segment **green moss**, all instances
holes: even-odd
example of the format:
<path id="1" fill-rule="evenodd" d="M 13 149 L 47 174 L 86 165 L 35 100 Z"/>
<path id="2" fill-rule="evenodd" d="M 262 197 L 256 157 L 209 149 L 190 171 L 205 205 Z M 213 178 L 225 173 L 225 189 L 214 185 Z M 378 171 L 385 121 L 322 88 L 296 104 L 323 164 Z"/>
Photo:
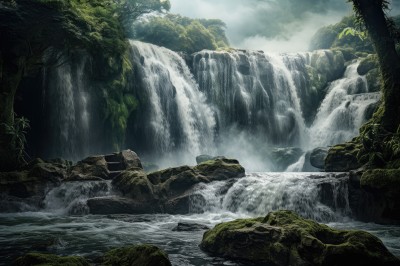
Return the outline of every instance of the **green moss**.
<path id="1" fill-rule="evenodd" d="M 384 192 L 387 196 L 392 197 L 400 198 L 400 169 L 375 169 L 364 172 L 362 176 L 360 182 L 362 187 L 369 189 L 373 189 L 378 190 Z"/>
<path id="2" fill-rule="evenodd" d="M 223 235 L 226 231 L 233 230 L 235 230 L 247 227 L 251 227 L 256 224 L 262 222 L 264 218 L 262 217 L 258 217 L 260 218 L 248 219 L 240 219 L 229 222 L 217 224 L 212 230 L 209 230 L 204 233 L 202 242 L 201 246 L 208 246 L 212 245 L 216 242 L 216 238 Z"/>
<path id="3" fill-rule="evenodd" d="M 166 253 L 157 247 L 150 245 L 135 245 L 132 246 L 114 249 L 106 253 L 103 258 L 103 266 L 114 266 L 116 265 L 121 266 L 170 266 L 171 264 Z"/>
<path id="4" fill-rule="evenodd" d="M 378 59 L 376 54 L 371 54 L 369 55 L 363 59 L 361 61 L 357 69 L 358 74 L 361 75 L 365 75 L 371 70 L 379 68 L 379 64 Z"/>
<path id="5" fill-rule="evenodd" d="M 28 254 L 19 258 L 15 261 L 13 265 L 18 266 L 34 266 L 32 265 L 41 266 L 89 266 L 90 264 L 83 258 L 74 256 L 66 257 L 62 257 L 55 255 L 50 254 L 28 253 Z"/>
<path id="6" fill-rule="evenodd" d="M 219 224 L 205 233 L 200 247 L 204 250 L 216 255 L 233 259 L 245 260 L 262 265 L 296 266 L 303 265 L 333 265 L 332 261 L 336 265 L 396 265 L 398 261 L 385 247 L 379 239 L 367 232 L 336 230 L 310 220 L 304 219 L 291 211 L 276 211 L 268 214 L 265 218 L 245 219 Z"/>

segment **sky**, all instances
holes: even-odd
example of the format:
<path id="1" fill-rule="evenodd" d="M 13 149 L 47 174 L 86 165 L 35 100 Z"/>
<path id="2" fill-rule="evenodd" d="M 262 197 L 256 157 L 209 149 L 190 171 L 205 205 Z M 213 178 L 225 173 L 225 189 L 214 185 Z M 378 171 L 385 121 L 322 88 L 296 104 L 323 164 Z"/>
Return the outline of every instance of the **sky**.
<path id="1" fill-rule="evenodd" d="M 223 20 L 227 26 L 226 32 L 232 47 L 239 48 L 257 50 L 263 50 L 269 52 L 295 52 L 308 50 L 310 40 L 317 30 L 323 26 L 339 22 L 341 18 L 352 13 L 352 6 L 345 0 L 170 0 L 172 6 L 171 12 L 194 18 L 217 18 Z M 392 0 L 392 12 L 397 14 L 400 9 L 400 0 Z"/>

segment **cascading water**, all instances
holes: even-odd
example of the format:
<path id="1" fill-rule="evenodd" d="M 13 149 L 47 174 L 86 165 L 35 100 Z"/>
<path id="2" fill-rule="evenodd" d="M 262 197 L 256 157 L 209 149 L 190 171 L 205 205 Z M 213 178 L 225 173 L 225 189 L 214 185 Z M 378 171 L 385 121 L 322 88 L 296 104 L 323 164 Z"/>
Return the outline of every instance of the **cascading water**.
<path id="1" fill-rule="evenodd" d="M 380 93 L 369 93 L 367 81 L 365 76 L 361 76 L 356 72 L 360 62 L 356 61 L 347 67 L 344 77 L 331 83 L 327 91 L 327 94 L 320 107 L 318 113 L 314 122 L 310 129 L 310 133 L 312 141 L 312 147 L 325 147 L 347 141 L 357 136 L 359 128 L 366 122 L 366 111 L 377 103 L 380 97 Z"/>
<path id="2" fill-rule="evenodd" d="M 290 173 L 255 173 L 247 175 L 245 178 L 240 179 L 233 184 L 230 184 L 225 181 L 199 185 L 191 198 L 193 211 L 220 212 L 230 212 L 247 217 L 261 216 L 271 211 L 284 209 L 293 210 L 305 217 L 323 222 L 338 221 L 351 214 L 348 199 L 348 175 L 344 174 L 328 174 L 320 173 L 316 174 Z"/>
<path id="3" fill-rule="evenodd" d="M 87 61 L 85 57 L 81 58 L 78 63 L 73 63 L 64 56 L 60 56 L 59 65 L 43 71 L 44 86 L 43 91 L 43 103 L 45 103 L 43 113 L 45 126 L 47 131 L 46 146 L 48 149 L 45 156 L 52 158 L 61 157 L 66 159 L 75 160 L 80 159 L 89 154 L 90 150 L 90 143 L 89 138 L 91 129 L 89 107 L 89 99 L 84 75 L 84 71 Z"/>
<path id="4" fill-rule="evenodd" d="M 202 51 L 194 55 L 193 71 L 202 91 L 207 95 L 208 103 L 217 109 L 219 130 L 222 135 L 233 127 L 237 127 L 261 138 L 262 142 L 277 145 L 289 145 L 301 146 L 305 137 L 305 127 L 297 89 L 302 77 L 295 78 L 285 64 L 283 57 L 271 54 L 266 54 L 262 52 L 247 52 L 242 51 L 226 52 Z M 304 75 L 308 74 L 303 70 Z M 285 59 L 290 61 L 290 57 Z"/>
<path id="5" fill-rule="evenodd" d="M 60 186 L 51 190 L 47 195 L 43 202 L 44 204 L 45 211 L 61 214 L 63 215 L 68 214 L 75 215 L 88 214 L 89 210 L 86 204 L 87 199 L 97 197 L 101 197 L 108 196 L 112 194 L 112 190 L 111 181 L 88 181 L 86 182 L 68 182 L 64 183 Z"/>
<path id="6" fill-rule="evenodd" d="M 185 154 L 189 154 L 193 157 L 203 152 L 210 152 L 214 142 L 215 126 L 215 120 L 213 111 L 205 102 L 205 98 L 199 89 L 183 59 L 176 53 L 167 49 L 153 45 L 135 41 L 131 41 L 132 50 L 134 55 L 133 60 L 138 69 L 137 70 L 140 81 L 136 90 L 141 106 L 135 120 L 135 136 L 133 144 L 140 151 L 150 151 L 160 157 L 164 156 L 171 152 L 179 151 Z"/>

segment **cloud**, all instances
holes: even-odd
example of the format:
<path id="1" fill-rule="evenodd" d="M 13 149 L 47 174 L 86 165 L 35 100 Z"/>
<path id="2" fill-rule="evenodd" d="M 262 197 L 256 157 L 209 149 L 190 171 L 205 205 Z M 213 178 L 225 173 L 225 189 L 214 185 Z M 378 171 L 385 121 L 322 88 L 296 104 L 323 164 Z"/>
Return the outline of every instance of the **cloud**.
<path id="1" fill-rule="evenodd" d="M 320 27 L 337 22 L 344 16 L 350 14 L 351 6 L 344 0 L 189 0 L 170 0 L 172 5 L 172 12 L 195 18 L 218 18 L 224 21 L 227 25 L 227 34 L 233 47 L 252 49 L 283 52 L 285 51 L 306 50 L 311 37 Z"/>

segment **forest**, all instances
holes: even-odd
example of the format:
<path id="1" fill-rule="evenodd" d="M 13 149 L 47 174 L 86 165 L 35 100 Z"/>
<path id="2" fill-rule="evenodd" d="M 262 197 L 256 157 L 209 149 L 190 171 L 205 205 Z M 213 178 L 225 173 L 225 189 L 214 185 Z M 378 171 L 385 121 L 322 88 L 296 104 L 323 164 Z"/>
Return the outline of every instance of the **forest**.
<path id="1" fill-rule="evenodd" d="M 268 266 L 333 265 L 400 265 L 400 74 L 400 2 L 396 0 L 247 0 L 193 1 L 167 0 L 0 0 L 0 258 L 0 265 L 130 265 L 134 266 L 179 265 L 264 265 Z"/>

